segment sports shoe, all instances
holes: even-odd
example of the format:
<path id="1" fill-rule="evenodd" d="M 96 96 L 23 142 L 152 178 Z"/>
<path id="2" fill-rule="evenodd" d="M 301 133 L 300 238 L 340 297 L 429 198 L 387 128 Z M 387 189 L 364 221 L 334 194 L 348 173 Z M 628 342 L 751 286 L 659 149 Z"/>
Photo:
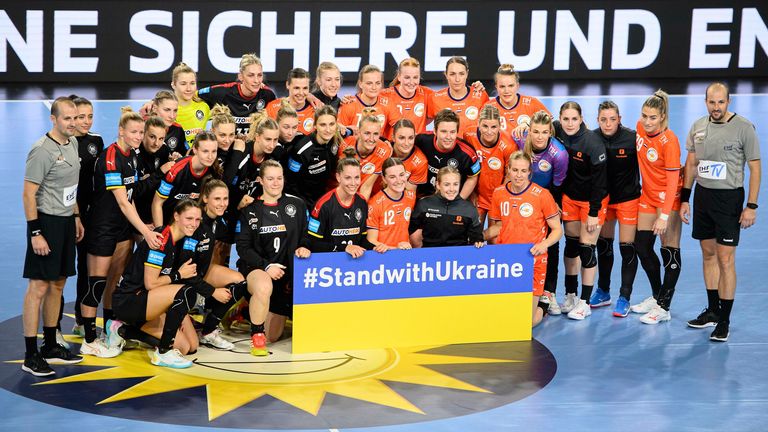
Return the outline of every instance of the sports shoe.
<path id="1" fill-rule="evenodd" d="M 150 360 L 153 365 L 178 369 L 182 369 L 191 367 L 193 363 L 189 360 L 183 357 L 183 356 L 178 349 L 173 349 L 161 354 L 157 348 L 153 351 L 148 351 L 150 358 Z"/>
<path id="2" fill-rule="evenodd" d="M 592 294 L 591 298 L 589 303 L 591 308 L 597 308 L 609 305 L 611 304 L 611 300 L 610 293 L 603 290 L 598 287 Z"/>
<path id="3" fill-rule="evenodd" d="M 255 356 L 267 356 L 269 353 L 267 349 L 266 342 L 266 338 L 264 333 L 257 333 L 251 336 L 251 354 Z"/>
<path id="4" fill-rule="evenodd" d="M 698 316 L 697 318 L 688 321 L 687 324 L 690 327 L 699 329 L 703 328 L 716 326 L 719 322 L 719 318 L 717 314 L 711 311 L 706 307 Z"/>
<path id="5" fill-rule="evenodd" d="M 212 332 L 206 335 L 201 335 L 200 340 L 201 344 L 215 349 L 222 350 L 230 351 L 234 349 L 234 344 L 225 339 L 221 336 L 221 332 L 219 328 L 215 328 Z"/>
<path id="6" fill-rule="evenodd" d="M 83 338 L 85 337 L 85 333 L 84 326 L 82 325 L 75 324 L 72 329 L 72 334 L 79 337 Z M 97 337 L 101 337 L 101 328 L 97 327 L 96 329 Z"/>
<path id="7" fill-rule="evenodd" d="M 230 308 L 225 314 L 220 323 L 222 327 L 226 330 L 230 330 L 232 323 L 243 319 L 242 315 L 242 311 L 247 305 L 245 299 L 240 299 L 237 303 Z"/>
<path id="8" fill-rule="evenodd" d="M 122 351 L 121 347 L 114 346 L 116 347 L 109 346 L 102 340 L 97 338 L 93 342 L 89 343 L 85 341 L 81 344 L 80 350 L 80 354 L 85 355 L 90 355 L 101 358 L 112 358 L 118 356 Z"/>
<path id="9" fill-rule="evenodd" d="M 61 331 L 57 329 L 56 334 L 56 343 L 62 346 L 68 350 L 70 347 L 69 343 L 65 340 L 63 335 Z"/>
<path id="10" fill-rule="evenodd" d="M 614 309 L 613 316 L 618 317 L 625 317 L 629 314 L 630 304 L 629 300 L 621 296 L 620 296 L 617 301 Z"/>
<path id="11" fill-rule="evenodd" d="M 725 342 L 728 340 L 729 334 L 729 322 L 723 321 L 719 321 L 710 336 L 710 341 Z"/>
<path id="12" fill-rule="evenodd" d="M 577 306 L 579 302 L 579 298 L 577 297 L 575 293 L 567 293 L 564 304 L 561 307 L 561 313 L 569 313 Z"/>
<path id="13" fill-rule="evenodd" d="M 49 364 L 76 364 L 83 361 L 82 357 L 74 354 L 64 347 L 58 344 L 54 345 L 56 346 L 50 347 L 43 345 L 40 350 L 40 353 L 43 359 Z"/>
<path id="14" fill-rule="evenodd" d="M 124 324 L 120 321 L 116 320 L 107 320 L 105 342 L 108 347 L 112 348 L 116 347 L 122 349 L 125 345 L 125 341 L 119 334 L 118 329 Z"/>
<path id="15" fill-rule="evenodd" d="M 545 291 L 543 297 L 542 295 L 542 300 L 549 303 L 548 315 L 560 315 L 562 312 L 560 306 L 557 302 L 556 296 L 553 292 Z"/>
<path id="16" fill-rule="evenodd" d="M 641 303 L 634 305 L 630 306 L 630 311 L 634 313 L 640 313 L 645 314 L 651 311 L 657 304 L 656 300 L 652 295 L 641 302 Z"/>
<path id="17" fill-rule="evenodd" d="M 589 304 L 584 300 L 579 299 L 577 304 L 567 315 L 568 319 L 582 320 L 591 315 L 591 309 Z"/>
<path id="18" fill-rule="evenodd" d="M 656 305 L 647 313 L 643 315 L 640 319 L 641 323 L 652 325 L 658 324 L 660 322 L 667 321 L 671 320 L 671 313 L 668 311 L 657 305 Z"/>
<path id="19" fill-rule="evenodd" d="M 21 369 L 35 376 L 41 377 L 54 375 L 55 371 L 51 369 L 49 365 L 39 352 L 36 352 L 24 360 Z"/>

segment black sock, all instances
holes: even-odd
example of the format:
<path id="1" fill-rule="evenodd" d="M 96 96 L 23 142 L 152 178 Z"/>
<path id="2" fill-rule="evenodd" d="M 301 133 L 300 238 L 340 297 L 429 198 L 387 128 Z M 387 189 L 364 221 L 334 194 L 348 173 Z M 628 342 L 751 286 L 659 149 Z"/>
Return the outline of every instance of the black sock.
<path id="1" fill-rule="evenodd" d="M 659 292 L 661 288 L 661 264 L 657 255 L 654 250 L 654 245 L 656 237 L 651 231 L 642 230 L 637 232 L 635 243 L 637 254 L 641 264 L 647 275 L 652 291 L 654 298 L 658 298 Z"/>
<path id="2" fill-rule="evenodd" d="M 578 285 L 578 275 L 570 275 L 566 274 L 565 277 L 565 286 L 566 294 L 575 294 L 577 293 Z"/>
<path id="3" fill-rule="evenodd" d="M 720 308 L 719 321 L 729 323 L 730 315 L 732 308 L 734 300 L 732 299 L 728 300 L 720 299 Z"/>
<path id="4" fill-rule="evenodd" d="M 582 284 L 582 288 L 581 299 L 586 301 L 587 305 L 589 302 L 593 289 L 593 285 L 590 285 Z"/>
<path id="5" fill-rule="evenodd" d="M 638 261 L 634 243 L 629 242 L 627 243 L 620 243 L 620 252 L 622 257 L 621 272 L 621 282 L 620 295 L 629 301 L 633 288 L 634 281 L 636 276 L 638 265 Z"/>
<path id="6" fill-rule="evenodd" d="M 666 247 L 662 246 L 661 252 L 664 268 L 664 276 L 662 288 L 658 298 L 658 303 L 664 310 L 669 310 L 676 286 L 681 270 L 681 265 L 680 248 Z"/>
<path id="7" fill-rule="evenodd" d="M 265 333 L 264 323 L 258 324 L 253 324 L 252 322 L 251 327 L 251 335 L 253 335 L 259 333 Z"/>
<path id="8" fill-rule="evenodd" d="M 176 335 L 184 319 L 188 313 L 195 305 L 197 296 L 196 292 L 192 286 L 187 285 L 179 289 L 170 308 L 167 311 L 158 349 L 160 353 L 164 353 L 172 349 Z"/>
<path id="9" fill-rule="evenodd" d="M 719 300 L 720 302 L 718 291 L 717 289 L 712 289 L 714 290 L 707 289 L 708 306 L 708 310 L 716 314 L 720 314 L 720 307 Z"/>
<path id="10" fill-rule="evenodd" d="M 56 333 L 57 327 L 47 327 L 43 326 L 43 334 L 44 338 L 43 345 L 49 347 L 53 347 L 57 344 L 56 337 Z"/>
<path id="11" fill-rule="evenodd" d="M 94 317 L 91 318 L 87 317 L 83 317 L 82 319 L 84 327 L 85 335 L 85 340 L 88 344 L 92 342 L 96 339 L 96 318 Z"/>
<path id="12" fill-rule="evenodd" d="M 25 358 L 29 358 L 34 354 L 38 353 L 37 340 L 37 336 L 28 337 L 26 336 L 24 337 L 25 343 L 25 347 L 26 351 L 25 354 Z"/>
<path id="13" fill-rule="evenodd" d="M 124 339 L 137 340 L 145 343 L 156 348 L 159 344 L 159 339 L 142 331 L 141 329 L 128 324 L 124 324 L 118 328 L 118 334 Z"/>
<path id="14" fill-rule="evenodd" d="M 65 300 L 63 294 L 62 294 L 60 303 L 60 307 L 56 328 L 58 329 L 56 330 L 61 330 L 61 322 L 63 318 L 63 312 Z"/>
<path id="15" fill-rule="evenodd" d="M 206 316 L 201 330 L 203 335 L 206 335 L 212 332 L 218 325 L 229 309 L 235 304 L 236 300 L 233 297 L 228 303 L 222 303 L 211 296 L 206 300 L 205 307 L 209 312 Z"/>
<path id="16" fill-rule="evenodd" d="M 105 335 L 108 324 L 108 321 L 114 319 L 114 313 L 112 309 L 103 308 L 103 328 Z"/>
<path id="17" fill-rule="evenodd" d="M 559 254 L 559 243 L 556 243 L 549 247 L 548 250 L 546 275 L 545 279 L 544 290 L 555 294 L 556 290 L 558 274 Z"/>
<path id="18" fill-rule="evenodd" d="M 537 305 L 538 308 L 542 309 L 543 313 L 543 315 L 547 315 L 550 304 L 549 303 L 545 303 L 541 301 L 539 301 Z"/>
<path id="19" fill-rule="evenodd" d="M 605 292 L 610 292 L 611 276 L 614 261 L 613 244 L 613 238 L 605 238 L 601 236 L 598 239 L 596 244 L 597 252 L 598 280 L 598 287 Z"/>

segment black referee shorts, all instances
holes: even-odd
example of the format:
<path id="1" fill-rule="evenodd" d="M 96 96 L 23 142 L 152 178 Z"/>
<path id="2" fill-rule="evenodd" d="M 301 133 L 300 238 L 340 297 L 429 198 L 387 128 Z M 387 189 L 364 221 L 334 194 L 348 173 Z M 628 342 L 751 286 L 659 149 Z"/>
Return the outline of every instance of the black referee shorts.
<path id="1" fill-rule="evenodd" d="M 744 188 L 722 190 L 718 189 L 708 189 L 697 184 L 693 198 L 692 237 L 699 240 L 715 239 L 718 244 L 734 247 L 738 245 L 740 236 L 740 226 L 739 219 L 743 210 L 745 195 Z"/>
<path id="2" fill-rule="evenodd" d="M 75 275 L 76 239 L 75 216 L 53 216 L 38 212 L 38 217 L 42 230 L 42 234 L 49 246 L 51 252 L 46 256 L 36 255 L 32 248 L 29 227 L 27 231 L 27 248 L 23 273 L 24 278 L 37 280 L 52 281 Z"/>

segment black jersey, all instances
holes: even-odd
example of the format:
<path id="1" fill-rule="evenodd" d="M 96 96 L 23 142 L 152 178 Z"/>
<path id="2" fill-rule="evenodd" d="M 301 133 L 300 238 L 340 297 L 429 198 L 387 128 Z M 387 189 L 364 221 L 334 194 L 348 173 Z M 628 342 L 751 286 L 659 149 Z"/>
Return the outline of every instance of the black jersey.
<path id="1" fill-rule="evenodd" d="M 241 89 L 241 84 L 238 82 L 230 82 L 200 89 L 197 95 L 212 108 L 217 104 L 222 104 L 227 106 L 234 117 L 237 125 L 236 134 L 247 134 L 250 126 L 249 119 L 250 114 L 261 111 L 265 108 L 268 103 L 276 99 L 275 93 L 268 87 L 261 88 L 256 94 L 249 98 L 243 95 Z"/>
<path id="2" fill-rule="evenodd" d="M 482 226 L 479 219 L 477 208 L 468 201 L 459 197 L 450 201 L 437 194 L 421 198 L 414 207 L 409 226 L 409 233 L 422 229 L 423 247 L 456 246 L 464 246 L 483 241 Z"/>
<path id="3" fill-rule="evenodd" d="M 234 204 L 235 208 L 246 194 L 256 198 L 262 193 L 263 189 L 261 183 L 256 180 L 260 174 L 260 168 L 263 161 L 268 159 L 272 159 L 278 161 L 283 158 L 284 148 L 279 145 L 275 147 L 273 153 L 262 155 L 263 159 L 258 158 L 253 151 L 253 142 L 246 146 L 245 151 L 230 149 L 230 155 L 224 168 L 223 177 L 230 189 L 230 208 Z"/>
<path id="4" fill-rule="evenodd" d="M 556 120 L 553 124 L 556 136 L 563 144 L 569 155 L 568 172 L 563 183 L 563 193 L 573 200 L 580 201 L 589 201 L 589 216 L 597 217 L 603 200 L 607 194 L 607 169 L 605 148 L 600 138 L 582 123 L 579 130 L 573 135 L 567 135 L 561 127 L 560 122 Z"/>
<path id="5" fill-rule="evenodd" d="M 96 161 L 104 149 L 104 142 L 100 135 L 88 132 L 86 135 L 76 137 L 78 144 L 78 153 L 80 161 L 79 183 L 77 193 L 77 200 L 78 208 L 81 214 L 87 213 L 93 201 L 93 196 L 94 188 L 93 181 Z"/>
<path id="6" fill-rule="evenodd" d="M 208 167 L 206 167 L 199 173 L 193 172 L 191 165 L 192 156 L 188 156 L 177 161 L 174 165 L 166 174 L 157 190 L 157 195 L 164 199 L 163 206 L 163 223 L 171 223 L 173 210 L 178 201 L 188 198 L 196 200 L 199 196 L 204 178 L 208 171 Z"/>
<path id="7" fill-rule="evenodd" d="M 369 244 L 366 239 L 367 231 L 367 224 L 368 206 L 364 198 L 358 194 L 354 195 L 352 203 L 348 206 L 344 206 L 337 197 L 336 190 L 332 190 L 323 195 L 316 203 L 309 217 L 307 232 L 310 248 L 313 252 L 343 251 L 347 245 L 354 244 L 369 248 Z"/>
<path id="8" fill-rule="evenodd" d="M 215 240 L 217 231 L 221 231 L 221 220 L 218 218 L 213 218 L 209 217 L 206 211 L 203 211 L 202 220 L 198 228 L 192 236 L 187 237 L 176 245 L 176 253 L 178 257 L 178 262 L 182 264 L 191 258 L 196 267 L 197 274 L 200 278 L 205 276 L 210 266 L 212 260 Z"/>
<path id="9" fill-rule="evenodd" d="M 457 169 L 461 175 L 461 185 L 463 185 L 467 178 L 478 175 L 481 170 L 481 163 L 477 156 L 476 152 L 471 145 L 460 139 L 456 139 L 456 144 L 451 151 L 446 152 L 439 148 L 434 134 L 417 134 L 415 144 L 426 156 L 428 164 L 427 182 L 419 185 L 417 191 L 420 196 L 432 195 L 435 191 L 435 185 L 436 179 L 439 169 L 447 166 L 451 166 Z"/>
<path id="10" fill-rule="evenodd" d="M 166 129 L 165 144 L 170 152 L 177 152 L 183 155 L 186 154 L 189 149 L 186 139 L 186 135 L 184 129 L 178 123 L 174 123 Z"/>
<path id="11" fill-rule="evenodd" d="M 236 247 L 239 257 L 237 264 L 238 269 L 245 275 L 256 269 L 265 270 L 271 264 L 280 264 L 285 266 L 289 282 L 293 267 L 293 256 L 297 248 L 301 246 L 307 246 L 305 236 L 307 228 L 307 211 L 305 203 L 299 198 L 293 195 L 283 194 L 275 204 L 267 204 L 260 200 L 255 201 L 241 211 L 240 218 L 235 229 L 236 237 Z"/>
<path id="12" fill-rule="evenodd" d="M 138 164 L 137 169 L 139 177 L 139 181 L 144 183 L 143 187 L 138 188 L 134 192 L 133 199 L 138 213 L 144 223 L 152 223 L 151 206 L 155 192 L 160 184 L 164 175 L 159 167 L 168 162 L 168 148 L 165 146 L 161 146 L 156 153 L 151 153 L 142 147 L 136 150 Z"/>
<path id="13" fill-rule="evenodd" d="M 286 183 L 286 191 L 303 199 L 309 208 L 314 207 L 315 202 L 327 192 L 327 185 L 336 169 L 338 145 L 329 143 L 323 145 L 317 143 L 315 132 L 304 137 L 293 146 L 287 158 Z"/>
<path id="14" fill-rule="evenodd" d="M 128 221 L 120 208 L 112 191 L 121 188 L 126 190 L 128 201 L 132 201 L 135 187 L 139 184 L 139 178 L 137 168 L 138 163 L 136 153 L 131 149 L 124 153 L 116 142 L 103 151 L 96 163 L 94 178 L 94 198 L 89 218 L 89 226 L 112 227 L 116 229 L 121 229 L 127 227 Z"/>
<path id="15" fill-rule="evenodd" d="M 124 296 L 134 294 L 142 290 L 146 290 L 144 282 L 144 270 L 145 266 L 155 268 L 160 270 L 160 275 L 169 275 L 174 271 L 179 269 L 183 263 L 176 259 L 176 245 L 172 238 L 170 227 L 168 226 L 162 228 L 156 228 L 154 231 L 162 234 L 163 240 L 160 248 L 156 250 L 151 250 L 145 240 L 141 241 L 132 255 L 123 275 L 118 283 L 114 293 L 115 297 Z"/>
<path id="16" fill-rule="evenodd" d="M 324 104 L 332 106 L 336 111 L 338 115 L 341 103 L 341 99 L 337 95 L 332 98 L 326 95 L 319 89 L 310 93 L 313 95 Z"/>
<path id="17" fill-rule="evenodd" d="M 604 135 L 599 127 L 592 131 L 600 138 L 604 144 L 607 157 L 607 189 L 609 197 L 609 204 L 616 204 L 632 200 L 640 197 L 641 193 L 639 164 L 637 159 L 636 138 L 636 131 L 620 125 L 616 133 L 609 137 Z"/>

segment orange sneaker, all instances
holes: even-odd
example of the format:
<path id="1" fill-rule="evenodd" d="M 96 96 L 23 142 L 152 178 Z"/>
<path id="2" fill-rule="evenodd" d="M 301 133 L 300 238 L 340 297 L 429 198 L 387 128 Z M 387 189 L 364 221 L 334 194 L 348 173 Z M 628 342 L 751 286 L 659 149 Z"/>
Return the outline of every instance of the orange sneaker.
<path id="1" fill-rule="evenodd" d="M 254 356 L 267 356 L 269 353 L 267 349 L 266 342 L 266 337 L 264 333 L 257 333 L 251 336 L 251 354 Z"/>

